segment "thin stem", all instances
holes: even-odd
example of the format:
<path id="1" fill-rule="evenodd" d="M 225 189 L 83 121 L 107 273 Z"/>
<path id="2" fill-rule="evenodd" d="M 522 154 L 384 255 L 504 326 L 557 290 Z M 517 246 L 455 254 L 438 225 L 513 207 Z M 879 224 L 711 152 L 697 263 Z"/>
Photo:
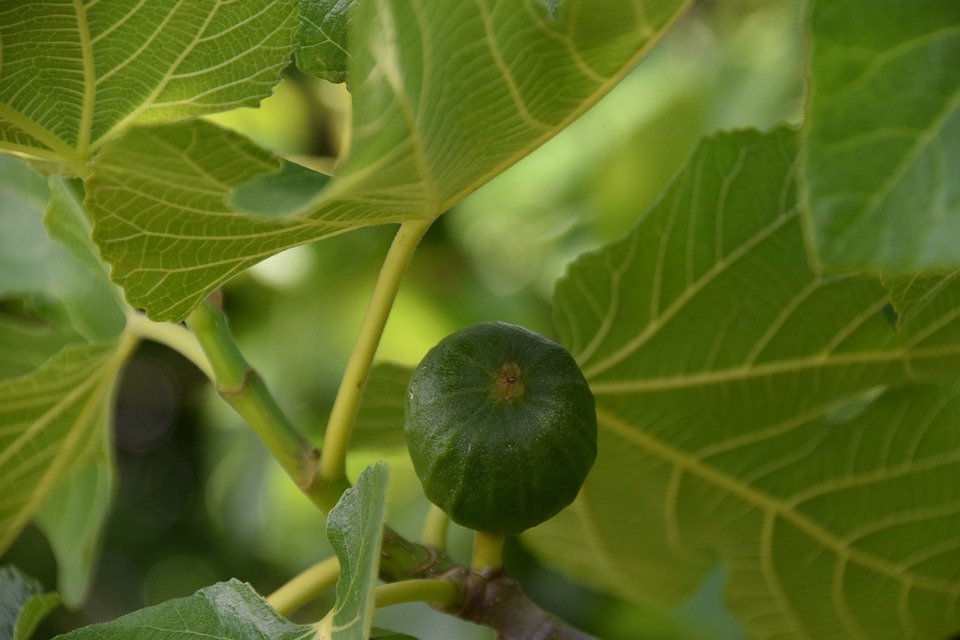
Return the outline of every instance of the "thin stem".
<path id="1" fill-rule="evenodd" d="M 225 316 L 208 303 L 204 303 L 189 316 L 188 324 L 210 362 L 220 395 L 241 415 L 300 488 L 325 510 L 331 509 L 347 486 L 345 479 L 340 483 L 317 482 L 317 470 L 319 453 L 298 431 L 277 404 L 262 380 L 242 356 L 228 328 Z"/>
<path id="2" fill-rule="evenodd" d="M 430 225 L 431 221 L 413 221 L 403 223 L 396 235 L 382 267 L 370 302 L 338 390 L 324 436 L 323 453 L 320 464 L 320 478 L 329 483 L 345 482 L 345 459 L 354 422 L 365 383 L 391 309 L 404 274 L 420 240 Z"/>
<path id="3" fill-rule="evenodd" d="M 131 311 L 127 315 L 127 327 L 130 332 L 141 338 L 151 340 L 164 345 L 178 352 L 189 360 L 203 372 L 209 379 L 214 380 L 214 372 L 212 367 L 195 336 L 183 326 L 164 322 L 155 322 L 149 319 L 143 314 Z"/>
<path id="4" fill-rule="evenodd" d="M 312 566 L 296 576 L 267 597 L 267 602 L 281 615 L 288 616 L 301 608 L 307 603 L 334 586 L 339 576 L 340 570 L 338 558 L 334 556 L 326 559 Z"/>
<path id="5" fill-rule="evenodd" d="M 471 570 L 480 574 L 487 575 L 499 570 L 502 566 L 502 551 L 506 537 L 502 534 L 487 533 L 478 531 L 475 535 L 472 555 Z"/>
<path id="6" fill-rule="evenodd" d="M 441 551 L 445 551 L 447 534 L 449 522 L 449 516 L 441 509 L 432 503 L 426 516 L 421 536 L 421 543 L 425 545 L 433 547 Z"/>
<path id="7" fill-rule="evenodd" d="M 464 595 L 460 585 L 452 579 L 413 579 L 382 585 L 376 588 L 374 592 L 375 607 L 379 608 L 411 602 L 425 602 L 443 608 L 450 608 L 458 605 L 462 600 Z"/>

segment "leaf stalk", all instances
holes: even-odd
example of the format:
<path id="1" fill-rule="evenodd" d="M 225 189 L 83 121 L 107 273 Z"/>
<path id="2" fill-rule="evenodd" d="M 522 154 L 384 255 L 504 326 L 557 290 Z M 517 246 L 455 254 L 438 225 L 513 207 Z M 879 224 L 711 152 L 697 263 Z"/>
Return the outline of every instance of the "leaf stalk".
<path id="1" fill-rule="evenodd" d="M 322 483 L 345 483 L 345 461 L 350 438 L 363 391 L 377 348 L 404 275 L 419 242 L 431 224 L 433 220 L 419 220 L 402 223 L 386 256 L 338 390 L 325 432 L 319 473 Z"/>

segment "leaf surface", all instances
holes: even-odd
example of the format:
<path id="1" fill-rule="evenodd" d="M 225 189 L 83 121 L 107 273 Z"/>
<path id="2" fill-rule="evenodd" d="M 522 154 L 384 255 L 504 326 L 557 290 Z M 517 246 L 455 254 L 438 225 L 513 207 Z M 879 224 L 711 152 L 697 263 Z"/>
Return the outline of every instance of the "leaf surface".
<path id="1" fill-rule="evenodd" d="M 54 593 L 44 593 L 41 585 L 12 566 L 0 567 L 0 638 L 15 640 L 28 640 L 38 625 L 59 603 L 59 596 Z"/>
<path id="2" fill-rule="evenodd" d="M 864 13 L 862 4 L 851 0 L 818 0 L 810 3 L 811 75 L 805 143 L 805 191 L 815 243 L 824 265 L 898 271 L 960 266 L 960 36 L 960 6 L 956 2 L 883 0 Z"/>
<path id="3" fill-rule="evenodd" d="M 91 458 L 97 451 L 109 423 L 111 394 L 117 374 L 132 344 L 132 340 L 127 339 L 119 343 L 72 344 L 64 348 L 37 369 L 22 376 L 0 381 L 0 486 L 5 487 L 0 503 L 0 551 L 5 550 L 38 509 L 44 499 L 63 477 Z"/>
<path id="4" fill-rule="evenodd" d="M 513 7 L 493 5 L 486 0 L 394 3 L 377 0 L 358 4 L 351 20 L 350 45 L 353 114 L 350 150 L 329 186 L 281 220 L 234 210 L 236 190 L 271 173 L 284 174 L 280 163 L 235 134 L 218 133 L 210 124 L 186 123 L 130 132 L 103 147 L 87 183 L 89 209 L 96 220 L 96 240 L 132 305 L 144 308 L 153 319 L 180 321 L 214 288 L 249 266 L 284 249 L 360 226 L 434 218 L 553 136 L 603 96 L 634 65 L 688 4 L 684 0 L 626 3 L 617 0 L 566 0 L 551 10 L 535 0 Z"/>
<path id="5" fill-rule="evenodd" d="M 55 0 L 43 3 L 11 2 L 0 8 L 0 73 L 0 149 L 37 158 L 63 162 L 82 175 L 86 159 L 111 135 L 134 123 L 171 121 L 260 103 L 276 84 L 292 50 L 297 21 L 297 0 L 250 0 L 234 3 L 203 0 L 193 2 L 120 0 L 108 2 Z"/>
<path id="6" fill-rule="evenodd" d="M 50 326 L 0 314 L 0 380 L 20 376 L 36 369 L 59 350 L 68 345 L 82 340 L 81 336 L 66 325 Z"/>
<path id="7" fill-rule="evenodd" d="M 296 59 L 298 67 L 308 73 L 337 84 L 346 80 L 350 57 L 349 52 L 349 30 L 351 18 L 357 4 L 357 0 L 300 0 L 300 26 Z"/>
<path id="8" fill-rule="evenodd" d="M 93 625 L 56 637 L 65 640 L 104 640 L 144 638 L 155 640 L 177 640 L 200 637 L 221 640 L 307 640 L 314 637 L 313 626 L 295 624 L 281 617 L 247 584 L 231 579 L 202 589 L 190 596 L 176 599 L 123 616 L 111 622 Z"/>
<path id="9" fill-rule="evenodd" d="M 88 460 L 63 477 L 46 498 L 38 514 L 37 523 L 49 541 L 57 560 L 58 572 L 58 589 L 66 605 L 76 609 L 85 602 L 93 581 L 101 544 L 101 540 L 115 495 L 116 477 L 113 453 L 113 441 L 109 421 L 96 427 L 101 441 L 96 453 Z"/>
<path id="10" fill-rule="evenodd" d="M 378 463 L 364 470 L 354 486 L 346 491 L 328 517 L 327 532 L 331 544 L 340 562 L 341 571 L 337 582 L 335 606 L 320 628 L 320 638 L 333 640 L 366 640 L 370 633 L 374 606 L 373 591 L 376 585 L 379 565 L 381 539 L 384 523 L 388 468 L 382 463 Z"/>
<path id="11" fill-rule="evenodd" d="M 117 343 L 126 321 L 120 291 L 111 284 L 89 236 L 91 225 L 82 206 L 78 182 L 56 177 L 45 180 L 11 157 L 0 158 L 0 198 L 5 203 L 0 221 L 0 297 L 22 302 L 29 318 L 0 314 L 0 479 L 5 489 L 0 505 L 0 548 L 6 548 L 34 514 L 41 513 L 41 527 L 53 546 L 59 569 L 59 588 L 67 605 L 77 607 L 84 599 L 91 577 L 100 535 L 112 498 L 113 477 L 110 432 L 111 419 L 110 392 L 130 342 Z"/>
<path id="12" fill-rule="evenodd" d="M 796 143 L 793 131 L 743 132 L 707 138 L 661 199 L 626 238 L 580 258 L 558 286 L 553 303 L 562 340 L 578 360 L 595 394 L 600 428 L 598 460 L 574 506 L 529 534 L 528 540 L 542 555 L 591 583 L 634 600 L 666 604 L 687 597 L 719 561 L 726 569 L 729 607 L 757 638 L 939 638 L 960 626 L 960 579 L 955 569 L 960 512 L 953 489 L 960 480 L 960 450 L 953 426 L 960 417 L 960 386 L 953 382 L 960 359 L 960 287 L 955 274 L 898 297 L 914 301 L 895 318 L 888 289 L 877 279 L 862 274 L 818 275 L 808 265 L 796 197 Z"/>
<path id="13" fill-rule="evenodd" d="M 58 330 L 68 330 L 79 334 L 89 341 L 116 337 L 125 325 L 122 303 L 116 287 L 109 282 L 104 266 L 96 256 L 96 249 L 89 237 L 91 225 L 82 207 L 76 183 L 57 177 L 50 178 L 49 183 L 15 158 L 0 156 L 0 252 L 0 299 L 23 299 Z"/>

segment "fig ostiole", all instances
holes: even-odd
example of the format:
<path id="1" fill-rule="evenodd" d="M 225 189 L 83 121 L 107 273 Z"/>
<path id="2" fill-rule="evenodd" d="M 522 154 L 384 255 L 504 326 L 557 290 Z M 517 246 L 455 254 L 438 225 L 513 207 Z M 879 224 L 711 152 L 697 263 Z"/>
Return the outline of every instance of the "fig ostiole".
<path id="1" fill-rule="evenodd" d="M 593 395 L 573 357 L 561 346 L 530 330 L 501 322 L 475 324 L 449 335 L 428 352 L 411 376 L 405 406 L 405 435 L 412 462 L 429 500 L 446 512 L 454 522 L 478 531 L 515 535 L 550 518 L 574 500 L 596 458 L 597 426 Z"/>

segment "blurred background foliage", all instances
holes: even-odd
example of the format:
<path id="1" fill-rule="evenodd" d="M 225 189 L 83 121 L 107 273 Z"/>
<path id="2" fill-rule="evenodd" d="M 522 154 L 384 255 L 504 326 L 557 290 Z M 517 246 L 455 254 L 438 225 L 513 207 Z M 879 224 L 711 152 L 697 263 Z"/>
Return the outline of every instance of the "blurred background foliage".
<path id="1" fill-rule="evenodd" d="M 551 336 L 550 297 L 553 284 L 573 258 L 623 234 L 651 204 L 703 134 L 725 128 L 769 128 L 781 122 L 799 122 L 802 101 L 800 1 L 737 0 L 698 3 L 624 82 L 566 131 L 443 216 L 424 239 L 406 279 L 379 350 L 378 359 L 413 365 L 443 336 L 469 323 L 496 319 L 521 324 Z M 332 554 L 323 535 L 323 516 L 303 497 L 240 421 L 188 363 L 158 345 L 144 344 L 127 369 L 119 392 L 116 430 L 120 486 L 90 602 L 79 612 L 60 611 L 41 627 L 40 638 L 189 593 L 216 581 L 238 576 L 265 595 L 310 564 Z M 293 418 L 318 442 L 343 368 L 394 228 L 360 230 L 278 255 L 228 283 L 224 302 L 240 344 Z M 723 575 L 719 571 L 687 602 L 671 611 L 656 612 L 578 587 L 538 563 L 513 539 L 507 549 L 506 566 L 535 600 L 600 637 L 609 639 L 720 640 L 744 637 L 722 606 Z M 245 109 L 211 118 L 273 149 L 328 171 L 337 153 L 349 144 L 342 133 L 349 118 L 349 98 L 344 89 L 300 76 L 294 70 L 259 110 Z M 392 466 L 390 521 L 404 533 L 416 537 L 427 505 L 402 451 L 356 450 L 349 461 L 354 475 L 373 460 L 386 457 Z M 493 638 L 488 631 L 411 604 L 378 613 L 381 624 L 429 640 Z M 57 570 L 48 545 L 35 527 L 29 528 L 5 558 L 53 588 Z M 469 558 L 470 534 L 454 526 L 450 552 L 462 562 Z M 300 612 L 298 620 L 318 619 L 330 604 L 328 600 Z"/>

